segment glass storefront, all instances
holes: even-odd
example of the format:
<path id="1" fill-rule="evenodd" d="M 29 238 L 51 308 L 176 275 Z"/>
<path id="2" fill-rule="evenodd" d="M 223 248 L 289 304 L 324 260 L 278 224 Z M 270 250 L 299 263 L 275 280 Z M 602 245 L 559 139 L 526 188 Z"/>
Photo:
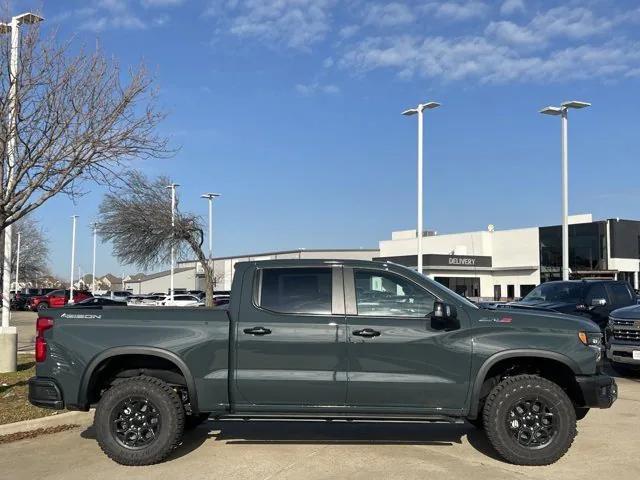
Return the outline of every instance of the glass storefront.
<path id="1" fill-rule="evenodd" d="M 607 250 L 606 221 L 569 225 L 569 266 L 572 271 L 594 271 L 607 270 Z M 562 253 L 562 239 L 561 226 L 540 227 L 540 250 L 541 282 L 561 279 Z"/>

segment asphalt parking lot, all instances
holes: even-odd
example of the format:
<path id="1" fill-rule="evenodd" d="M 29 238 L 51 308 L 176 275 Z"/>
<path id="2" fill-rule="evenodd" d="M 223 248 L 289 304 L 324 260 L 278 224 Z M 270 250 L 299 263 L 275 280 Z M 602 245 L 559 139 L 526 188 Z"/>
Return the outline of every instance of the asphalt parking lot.
<path id="1" fill-rule="evenodd" d="M 125 467 L 115 464 L 103 455 L 94 439 L 93 427 L 79 428 L 56 434 L 0 445 L 0 478 L 16 480 L 38 478 L 74 480 L 79 479 L 146 479 L 153 478 L 190 479 L 341 479 L 389 479 L 462 478 L 466 480 L 491 478 L 550 479 L 615 478 L 617 480 L 636 479 L 640 470 L 640 428 L 640 378 L 623 378 L 619 380 L 620 398 L 610 410 L 593 410 L 578 425 L 579 433 L 569 453 L 556 464 L 546 467 L 520 467 L 507 464 L 497 458 L 482 432 L 468 425 L 319 422 L 207 422 L 197 429 L 185 435 L 183 443 L 165 463 L 148 467 Z"/>
<path id="2" fill-rule="evenodd" d="M 18 350 L 25 352 L 34 350 L 35 338 L 36 333 L 35 330 L 35 323 L 37 316 L 36 312 L 24 311 L 12 311 L 11 314 L 10 324 L 17 327 L 18 333 Z"/>

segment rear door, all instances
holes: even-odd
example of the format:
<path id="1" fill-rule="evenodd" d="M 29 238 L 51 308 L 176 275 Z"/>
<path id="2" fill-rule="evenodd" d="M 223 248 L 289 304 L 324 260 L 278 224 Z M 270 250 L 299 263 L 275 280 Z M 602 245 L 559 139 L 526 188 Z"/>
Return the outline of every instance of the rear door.
<path id="1" fill-rule="evenodd" d="M 341 266 L 270 267 L 260 268 L 243 280 L 242 297 L 236 334 L 236 358 L 235 385 L 237 390 L 236 403 L 239 409 L 268 410 L 283 406 L 288 409 L 297 406 L 303 409 L 312 409 L 345 406 L 347 384 L 346 379 L 347 362 L 345 338 L 344 295 Z"/>
<path id="2" fill-rule="evenodd" d="M 397 273 L 386 270 L 345 268 L 344 272 L 349 366 L 348 381 L 348 405 L 362 409 L 381 409 L 402 411 L 431 409 L 445 414 L 441 409 L 456 410 L 463 407 L 468 388 L 471 351 L 469 339 L 460 337 L 460 329 L 449 331 L 433 328 L 431 324 L 431 316 L 436 296 L 412 280 Z M 464 311 L 458 311 L 458 318 L 465 323 Z"/>

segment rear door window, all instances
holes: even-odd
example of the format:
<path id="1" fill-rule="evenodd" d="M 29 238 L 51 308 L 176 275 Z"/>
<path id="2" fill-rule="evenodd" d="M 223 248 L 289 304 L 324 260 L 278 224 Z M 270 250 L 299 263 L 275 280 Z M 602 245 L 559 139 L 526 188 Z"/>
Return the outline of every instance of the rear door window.
<path id="1" fill-rule="evenodd" d="M 611 300 L 614 305 L 629 305 L 633 303 L 631 293 L 628 286 L 622 283 L 613 283 L 608 286 L 611 296 Z"/>
<path id="2" fill-rule="evenodd" d="M 593 303 L 593 300 L 599 299 L 603 299 L 608 302 L 612 302 L 611 301 L 608 296 L 605 288 L 603 284 L 596 284 L 591 286 L 586 296 L 585 301 L 586 305 L 590 307 Z"/>
<path id="3" fill-rule="evenodd" d="M 260 271 L 261 279 L 258 294 L 258 305 L 263 308 L 280 313 L 303 314 L 332 314 L 332 268 L 267 268 Z"/>

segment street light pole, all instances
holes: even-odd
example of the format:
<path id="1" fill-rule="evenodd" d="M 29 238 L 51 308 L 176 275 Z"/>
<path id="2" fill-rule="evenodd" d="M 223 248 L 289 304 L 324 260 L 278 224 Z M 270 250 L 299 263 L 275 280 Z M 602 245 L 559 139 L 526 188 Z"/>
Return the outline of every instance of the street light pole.
<path id="1" fill-rule="evenodd" d="M 18 232 L 17 237 L 17 245 L 16 264 L 16 268 L 15 281 L 14 290 L 17 292 L 19 289 L 19 277 L 20 261 L 21 239 L 21 232 Z"/>
<path id="2" fill-rule="evenodd" d="M 173 183 L 165 187 L 171 189 L 171 220 L 172 232 L 171 255 L 170 278 L 170 300 L 173 305 L 174 298 L 174 281 L 175 259 L 174 235 L 175 221 L 176 199 L 176 188 L 180 185 Z"/>
<path id="3" fill-rule="evenodd" d="M 72 229 L 71 264 L 70 285 L 70 289 L 69 304 L 74 304 L 74 286 L 73 284 L 74 280 L 75 258 L 76 229 L 76 224 L 78 215 L 72 215 Z"/>
<path id="4" fill-rule="evenodd" d="M 213 256 L 213 200 L 216 198 L 221 196 L 221 194 L 215 193 L 206 193 L 200 196 L 204 198 L 208 199 L 209 229 L 208 235 L 209 247 L 209 262 L 211 263 Z"/>
<path id="5" fill-rule="evenodd" d="M 95 295 L 96 287 L 95 274 L 96 276 L 96 251 L 97 229 L 97 223 L 93 222 L 93 248 L 92 271 L 92 295 Z"/>
<path id="6" fill-rule="evenodd" d="M 418 148 L 417 189 L 417 269 L 419 273 L 423 273 L 423 250 L 422 246 L 423 234 L 423 129 L 423 113 L 425 109 L 434 109 L 441 105 L 436 102 L 428 102 L 423 104 L 419 104 L 416 108 L 406 110 L 401 113 L 406 116 L 418 115 Z"/>
<path id="7" fill-rule="evenodd" d="M 561 163 L 562 203 L 562 279 L 565 281 L 570 279 L 569 254 L 569 231 L 568 190 L 568 110 L 571 108 L 577 109 L 589 107 L 590 103 L 578 101 L 563 102 L 559 107 L 550 106 L 546 107 L 539 112 L 543 114 L 561 117 Z"/>
<path id="8" fill-rule="evenodd" d="M 19 27 L 23 24 L 33 24 L 43 20 L 40 16 L 29 13 L 25 13 L 12 18 L 10 23 L 0 22 L 0 34 L 11 33 L 10 83 L 9 98 L 9 127 L 7 145 L 7 190 L 11 190 L 16 182 L 14 168 L 16 156 L 16 137 L 18 101 L 17 97 L 19 44 Z M 17 368 L 17 331 L 15 327 L 10 328 L 10 291 L 11 269 L 12 239 L 12 225 L 7 225 L 4 230 L 4 245 L 2 295 L 2 322 L 0 330 L 0 372 L 15 372 Z M 4 182 L 4 177 L 0 181 Z"/>

